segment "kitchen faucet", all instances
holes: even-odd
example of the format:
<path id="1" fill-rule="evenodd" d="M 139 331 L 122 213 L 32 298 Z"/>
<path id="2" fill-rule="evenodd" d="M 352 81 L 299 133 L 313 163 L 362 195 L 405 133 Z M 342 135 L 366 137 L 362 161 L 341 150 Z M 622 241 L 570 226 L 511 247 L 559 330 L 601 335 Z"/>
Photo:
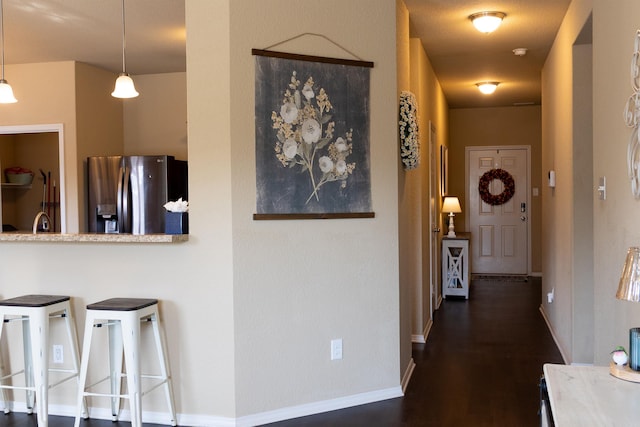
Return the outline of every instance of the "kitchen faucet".
<path id="1" fill-rule="evenodd" d="M 33 234 L 37 234 L 39 224 L 41 219 L 42 219 L 42 231 L 49 231 L 50 227 L 50 222 L 51 222 L 50 218 L 45 211 L 40 211 L 36 216 L 33 223 Z"/>

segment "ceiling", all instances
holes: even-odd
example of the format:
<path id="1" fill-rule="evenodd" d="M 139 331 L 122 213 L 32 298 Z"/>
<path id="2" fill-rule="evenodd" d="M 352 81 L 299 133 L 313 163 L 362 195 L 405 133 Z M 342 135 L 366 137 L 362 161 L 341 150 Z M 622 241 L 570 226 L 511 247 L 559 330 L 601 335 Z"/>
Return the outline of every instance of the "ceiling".
<path id="1" fill-rule="evenodd" d="M 122 70 L 122 0 L 3 0 L 5 52 L 5 64 L 12 64 L 73 60 L 91 64 L 117 73 Z M 148 74 L 186 71 L 185 0 L 126 0 L 125 5 L 126 43 L 126 70 L 131 74 Z M 11 83 L 10 76 L 5 77 Z"/>
<path id="2" fill-rule="evenodd" d="M 421 39 L 422 43 L 445 94 L 450 108 L 465 108 L 541 104 L 541 69 L 571 0 L 404 0 L 410 15 L 410 35 Z M 494 33 L 484 34 L 476 31 L 467 16 L 480 11 L 501 11 L 507 15 L 502 24 Z M 482 95 L 474 84 L 482 81 L 497 81 L 501 83 L 493 95 Z M 513 49 L 528 48 L 527 54 L 521 57 L 514 54 Z"/>
<path id="3" fill-rule="evenodd" d="M 506 106 L 541 102 L 541 69 L 570 0 L 404 0 L 410 14 L 411 36 L 420 38 L 443 89 L 450 108 Z M 4 0 L 5 62 L 9 64 L 72 60 L 84 62 L 115 72 L 122 70 L 122 29 L 121 0 Z M 127 0 L 125 4 L 126 30 L 126 69 L 132 75 L 186 71 L 185 0 Z M 500 28 L 492 34 L 480 34 L 470 23 L 467 16 L 482 10 L 497 10 L 507 14 Z M 475 86 L 476 81 L 501 81 L 496 92 L 490 96 L 481 95 Z M 529 49 L 527 55 L 519 58 L 511 50 L 521 47 Z"/>

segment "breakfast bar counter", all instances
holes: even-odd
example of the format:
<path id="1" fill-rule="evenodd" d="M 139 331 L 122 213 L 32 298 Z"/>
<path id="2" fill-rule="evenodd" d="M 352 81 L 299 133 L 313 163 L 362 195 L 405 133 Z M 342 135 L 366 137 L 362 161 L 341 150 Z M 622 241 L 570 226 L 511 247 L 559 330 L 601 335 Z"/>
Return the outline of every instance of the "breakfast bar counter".
<path id="1" fill-rule="evenodd" d="M 45 232 L 36 234 L 24 232 L 2 232 L 0 235 L 0 242 L 52 242 L 75 243 L 174 243 L 185 242 L 189 240 L 189 234 L 147 234 L 143 235 L 123 234 L 74 233 L 47 233 Z"/>

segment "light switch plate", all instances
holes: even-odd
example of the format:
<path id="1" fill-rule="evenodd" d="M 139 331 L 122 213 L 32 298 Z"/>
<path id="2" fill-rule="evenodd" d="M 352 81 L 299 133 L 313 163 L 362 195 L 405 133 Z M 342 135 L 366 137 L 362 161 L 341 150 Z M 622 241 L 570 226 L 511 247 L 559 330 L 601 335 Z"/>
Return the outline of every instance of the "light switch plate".
<path id="1" fill-rule="evenodd" d="M 602 176 L 604 177 L 599 177 L 598 190 L 598 196 L 599 200 L 606 200 L 606 177 Z"/>
<path id="2" fill-rule="evenodd" d="M 342 359 L 342 339 L 335 339 L 331 340 L 331 360 L 337 360 Z"/>

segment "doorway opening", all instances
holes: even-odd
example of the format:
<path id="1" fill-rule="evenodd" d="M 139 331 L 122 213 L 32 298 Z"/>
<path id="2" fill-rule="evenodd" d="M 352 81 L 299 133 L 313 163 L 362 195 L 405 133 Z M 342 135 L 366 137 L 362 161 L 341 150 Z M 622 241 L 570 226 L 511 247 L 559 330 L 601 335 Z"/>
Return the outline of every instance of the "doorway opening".
<path id="1" fill-rule="evenodd" d="M 64 167 L 64 143 L 63 126 L 58 124 L 38 125 L 0 126 L 0 168 L 2 172 L 0 191 L 0 221 L 4 232 L 14 231 L 23 232 L 32 230 L 34 219 L 39 212 L 46 212 L 51 220 L 50 231 L 66 233 L 66 223 Z M 32 182 L 22 183 L 9 183 L 5 171 L 9 168 L 19 168 L 33 172 Z"/>

